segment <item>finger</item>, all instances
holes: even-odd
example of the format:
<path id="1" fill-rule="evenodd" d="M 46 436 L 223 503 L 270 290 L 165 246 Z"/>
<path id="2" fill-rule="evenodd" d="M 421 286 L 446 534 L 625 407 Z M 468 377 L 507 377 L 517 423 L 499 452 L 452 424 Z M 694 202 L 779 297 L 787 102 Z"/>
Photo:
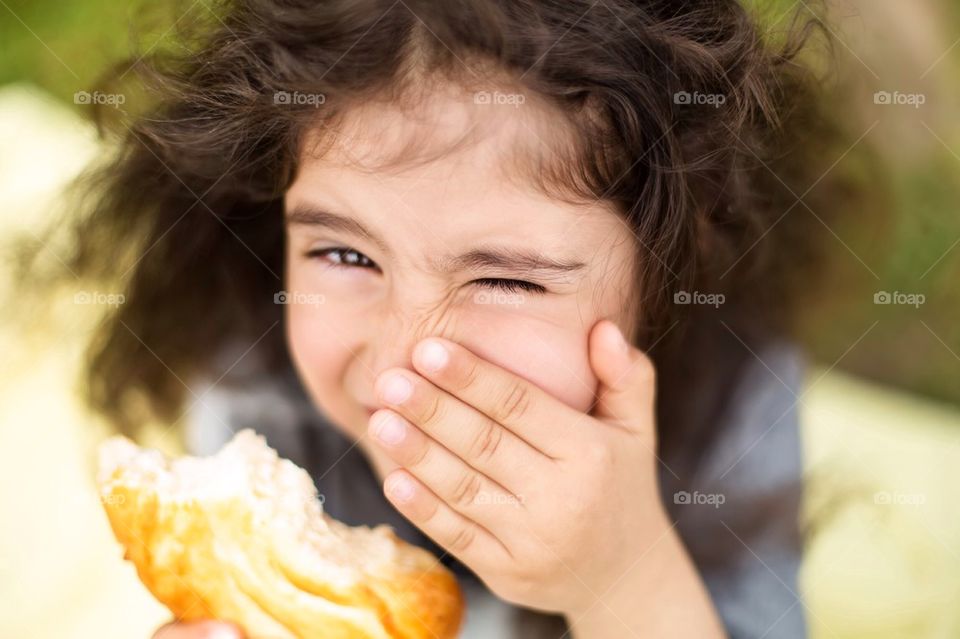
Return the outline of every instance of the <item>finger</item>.
<path id="1" fill-rule="evenodd" d="M 388 369 L 375 382 L 375 392 L 380 400 L 460 458 L 466 463 L 512 492 L 522 491 L 534 477 L 534 473 L 546 471 L 546 464 L 549 460 L 519 437 L 485 415 L 413 372 L 405 369 Z"/>
<path id="2" fill-rule="evenodd" d="M 482 525 L 500 538 L 504 521 L 511 516 L 516 516 L 516 507 L 520 506 L 520 499 L 486 476 L 476 470 L 393 411 L 385 408 L 374 413 L 370 420 L 369 431 L 373 440 L 383 449 L 390 458 L 402 466 L 453 509 Z"/>
<path id="3" fill-rule="evenodd" d="M 636 432 L 652 432 L 655 389 L 655 370 L 651 361 L 645 354 L 629 345 L 616 325 L 608 320 L 601 320 L 592 329 L 589 340 L 589 358 L 591 366 L 600 383 L 594 408 L 592 414 L 598 418 Z"/>
<path id="4" fill-rule="evenodd" d="M 428 338 L 418 343 L 413 352 L 413 363 L 417 370 L 435 384 L 487 416 L 494 422 L 500 424 L 535 449 L 552 458 L 560 457 L 584 434 L 579 427 L 582 415 L 530 382 L 478 356 L 459 344 L 440 338 Z"/>
<path id="5" fill-rule="evenodd" d="M 384 492 L 393 505 L 408 519 L 438 544 L 476 572 L 483 572 L 482 567 L 501 565 L 513 559 L 507 547 L 485 528 L 452 509 L 403 468 L 389 473 L 384 482 Z"/>
<path id="6" fill-rule="evenodd" d="M 211 620 L 201 620 L 199 621 L 175 621 L 164 625 L 154 634 L 153 639 L 241 639 L 245 636 L 234 624 Z"/>

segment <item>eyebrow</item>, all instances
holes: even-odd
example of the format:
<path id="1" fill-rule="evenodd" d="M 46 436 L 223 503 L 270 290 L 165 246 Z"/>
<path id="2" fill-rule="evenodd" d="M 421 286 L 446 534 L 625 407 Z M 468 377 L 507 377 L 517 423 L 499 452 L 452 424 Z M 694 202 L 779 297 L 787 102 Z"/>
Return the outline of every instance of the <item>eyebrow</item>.
<path id="1" fill-rule="evenodd" d="M 556 276 L 583 270 L 587 263 L 573 260 L 557 260 L 542 255 L 537 252 L 505 247 L 487 247 L 473 249 L 457 256 L 448 256 L 432 259 L 431 264 L 435 271 L 447 273 L 473 269 L 495 268 L 547 277 L 552 275 Z M 342 215 L 311 205 L 297 205 L 285 215 L 286 225 L 319 226 L 352 234 L 370 241 L 386 254 L 391 254 L 389 247 L 381 237 L 354 218 Z"/>

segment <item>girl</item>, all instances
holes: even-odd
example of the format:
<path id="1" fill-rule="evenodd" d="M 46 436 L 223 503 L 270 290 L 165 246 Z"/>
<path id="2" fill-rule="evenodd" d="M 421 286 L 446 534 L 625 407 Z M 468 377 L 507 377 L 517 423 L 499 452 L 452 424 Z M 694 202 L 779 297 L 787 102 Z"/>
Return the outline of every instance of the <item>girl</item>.
<path id="1" fill-rule="evenodd" d="M 119 66 L 113 80 L 140 78 L 136 93 L 119 85 L 128 113 L 99 104 L 99 122 L 119 132 L 118 154 L 95 173 L 93 206 L 75 222 L 70 272 L 122 286 L 125 302 L 109 315 L 90 347 L 89 400 L 126 434 L 153 417 L 183 429 L 194 452 L 210 452 L 239 428 L 252 426 L 314 475 L 329 513 L 351 524 L 391 523 L 407 540 L 427 546 L 458 574 L 469 601 L 465 637 L 803 637 L 805 605 L 797 587 L 800 465 L 796 413 L 800 360 L 788 337 L 800 279 L 810 287 L 820 227 L 797 201 L 831 161 L 815 104 L 816 82 L 796 57 L 816 21 L 797 21 L 787 33 L 763 38 L 754 19 L 736 0 L 570 0 L 560 3 L 537 0 L 232 0 L 181 21 L 194 27 L 169 46 Z M 231 626 L 207 623 L 166 625 L 156 637 L 211 637 Z"/>

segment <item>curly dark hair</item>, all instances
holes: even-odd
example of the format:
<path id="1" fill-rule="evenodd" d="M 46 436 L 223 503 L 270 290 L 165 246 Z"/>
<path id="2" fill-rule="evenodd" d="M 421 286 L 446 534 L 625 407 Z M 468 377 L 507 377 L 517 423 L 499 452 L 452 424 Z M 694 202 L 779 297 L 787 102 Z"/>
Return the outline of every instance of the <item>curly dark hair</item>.
<path id="1" fill-rule="evenodd" d="M 806 5 L 786 28 L 770 32 L 737 0 L 565 0 L 323 0 L 222 0 L 205 19 L 181 19 L 175 39 L 117 65 L 104 76 L 102 90 L 126 92 L 128 112 L 91 104 L 100 133 L 114 142 L 110 155 L 80 180 L 85 197 L 50 233 L 69 235 L 64 263 L 84 280 L 109 283 L 123 292 L 125 303 L 110 311 L 90 342 L 86 373 L 88 401 L 121 431 L 133 435 L 146 420 L 176 421 L 187 397 L 183 380 L 220 374 L 218 356 L 234 339 L 254 344 L 281 316 L 283 306 L 272 303 L 272 294 L 282 288 L 284 245 L 281 197 L 294 176 L 307 131 L 335 131 L 338 120 L 353 105 L 374 99 L 413 105 L 428 82 L 451 82 L 463 87 L 513 86 L 560 113 L 573 141 L 530 164 L 525 175 L 556 198 L 614 203 L 636 235 L 639 260 L 633 304 L 639 319 L 633 341 L 650 352 L 659 370 L 661 447 L 701 448 L 710 434 L 710 418 L 744 359 L 745 345 L 790 332 L 797 309 L 817 270 L 822 225 L 797 204 L 797 198 L 821 177 L 840 136 L 821 110 L 821 79 L 804 56 L 825 31 Z M 268 371 L 290 371 L 284 338 L 276 330 L 256 345 Z M 727 301 L 719 309 L 673 303 L 676 292 L 721 292 Z M 323 94 L 324 104 L 276 104 L 278 92 Z M 26 257 L 22 280 L 40 286 L 36 256 Z M 695 371 L 684 353 L 699 352 Z M 834 207 L 817 206 L 824 217 Z"/>

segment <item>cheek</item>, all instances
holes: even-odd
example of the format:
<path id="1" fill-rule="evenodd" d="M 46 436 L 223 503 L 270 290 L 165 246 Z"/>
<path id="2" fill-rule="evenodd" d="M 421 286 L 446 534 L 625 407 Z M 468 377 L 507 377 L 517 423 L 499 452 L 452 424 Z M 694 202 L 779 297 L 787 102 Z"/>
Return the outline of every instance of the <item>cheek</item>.
<path id="1" fill-rule="evenodd" d="M 589 366 L 586 331 L 582 328 L 561 326 L 531 318 L 490 318 L 471 324 L 470 334 L 453 338 L 475 353 L 487 360 L 533 383 L 572 408 L 585 412 L 591 407 L 599 382 Z"/>
<path id="2" fill-rule="evenodd" d="M 288 346 L 291 354 L 301 372 L 313 376 L 318 372 L 335 370 L 335 366 L 320 367 L 315 365 L 319 362 L 336 362 L 338 358 L 336 342 L 325 337 L 327 330 L 318 330 L 325 322 L 321 313 L 306 306 L 289 303 L 285 309 L 285 316 Z"/>
<path id="3" fill-rule="evenodd" d="M 318 277 L 319 271 L 313 262 L 303 260 L 292 255 L 288 248 L 286 288 L 288 299 L 284 310 L 288 348 L 292 359 L 304 383 L 315 399 L 322 400 L 321 407 L 326 411 L 336 394 L 336 388 L 350 359 L 352 338 L 350 331 L 355 324 L 350 321 L 349 312 L 343 303 L 343 297 L 328 285 L 321 285 L 325 280 Z"/>
<path id="4" fill-rule="evenodd" d="M 321 304 L 297 303 L 288 303 L 285 310 L 286 339 L 291 358 L 301 380 L 315 405 L 336 422 L 351 409 L 344 400 L 342 390 L 342 380 L 351 360 L 350 337 L 349 333 L 351 325 L 347 318 L 341 317 L 335 312 L 336 305 L 326 300 Z"/>

